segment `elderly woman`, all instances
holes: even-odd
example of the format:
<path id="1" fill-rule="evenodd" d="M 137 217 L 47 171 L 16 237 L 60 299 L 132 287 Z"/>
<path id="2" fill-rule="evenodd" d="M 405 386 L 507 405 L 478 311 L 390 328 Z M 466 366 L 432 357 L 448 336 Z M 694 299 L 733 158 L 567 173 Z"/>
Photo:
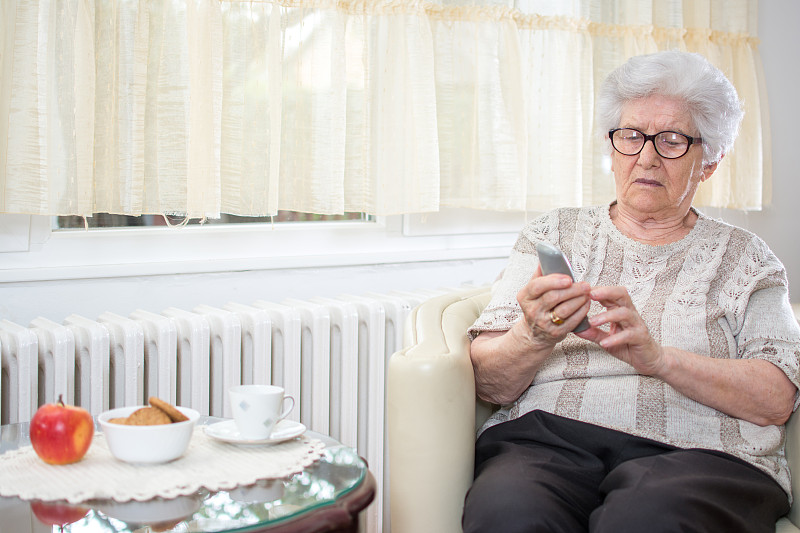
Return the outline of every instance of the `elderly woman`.
<path id="1" fill-rule="evenodd" d="M 476 446 L 476 477 L 464 503 L 463 530 L 491 532 L 774 532 L 775 522 L 789 508 L 790 482 L 783 446 L 784 424 L 798 404 L 800 332 L 789 302 L 785 269 L 761 239 L 746 231 L 708 217 L 691 206 L 698 185 L 711 177 L 724 154 L 731 149 L 743 114 L 735 89 L 722 73 L 697 54 L 664 52 L 633 58 L 612 73 L 602 87 L 598 103 L 599 121 L 610 142 L 617 199 L 608 206 L 558 209 L 530 222 L 522 231 L 490 303 L 471 330 L 471 354 L 479 397 L 502 406 L 481 429 Z M 534 246 L 541 240 L 557 245 L 571 261 L 577 282 L 561 274 L 542 275 Z M 570 333 L 588 314 L 590 329 Z"/>

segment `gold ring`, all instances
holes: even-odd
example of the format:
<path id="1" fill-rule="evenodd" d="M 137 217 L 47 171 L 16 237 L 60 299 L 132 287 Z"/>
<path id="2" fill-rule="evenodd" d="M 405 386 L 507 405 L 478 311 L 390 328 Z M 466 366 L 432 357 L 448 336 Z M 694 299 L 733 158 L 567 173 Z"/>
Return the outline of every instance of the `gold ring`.
<path id="1" fill-rule="evenodd" d="M 550 319 L 552 323 L 556 325 L 560 325 L 564 323 L 564 319 L 558 317 L 551 309 L 550 314 Z"/>

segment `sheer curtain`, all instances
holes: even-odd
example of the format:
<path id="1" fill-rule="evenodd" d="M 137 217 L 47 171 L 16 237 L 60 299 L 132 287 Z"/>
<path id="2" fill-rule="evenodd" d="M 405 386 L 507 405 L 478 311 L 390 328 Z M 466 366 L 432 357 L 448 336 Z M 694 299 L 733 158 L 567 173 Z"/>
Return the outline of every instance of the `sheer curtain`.
<path id="1" fill-rule="evenodd" d="M 534 210 L 606 202 L 614 197 L 606 143 L 594 128 L 594 97 L 602 77 L 631 55 L 675 48 L 703 53 L 732 79 L 746 104 L 746 118 L 737 145 L 699 195 L 699 205 L 760 209 L 768 179 L 766 110 L 756 37 L 757 0 L 695 0 L 662 2 L 579 0 L 474 1 L 470 0 L 252 0 L 2 0 L 0 8 L 0 212 L 87 216 L 99 212 L 135 215 L 146 213 L 216 218 L 219 214 L 270 215 L 281 209 L 329 214 L 355 210 L 380 215 L 435 211 L 444 206 L 496 210 Z"/>

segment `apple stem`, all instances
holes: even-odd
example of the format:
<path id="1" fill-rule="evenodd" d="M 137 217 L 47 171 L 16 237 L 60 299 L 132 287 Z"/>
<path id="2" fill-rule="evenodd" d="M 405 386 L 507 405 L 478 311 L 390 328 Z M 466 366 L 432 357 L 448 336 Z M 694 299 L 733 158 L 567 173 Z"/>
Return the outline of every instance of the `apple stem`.
<path id="1" fill-rule="evenodd" d="M 57 402 L 57 404 L 62 407 L 64 407 L 63 397 L 62 393 L 61 395 L 60 393 Z"/>

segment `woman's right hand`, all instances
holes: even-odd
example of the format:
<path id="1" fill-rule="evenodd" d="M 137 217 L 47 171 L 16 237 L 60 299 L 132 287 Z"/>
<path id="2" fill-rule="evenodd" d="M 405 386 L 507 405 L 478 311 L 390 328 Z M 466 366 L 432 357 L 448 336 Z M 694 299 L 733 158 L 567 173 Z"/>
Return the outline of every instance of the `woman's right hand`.
<path id="1" fill-rule="evenodd" d="M 512 328 L 504 332 L 483 332 L 473 341 L 471 347 L 471 357 L 475 374 L 477 394 L 483 399 L 501 405 L 510 403 L 515 400 L 528 388 L 542 363 L 548 358 L 556 344 L 565 338 L 568 333 L 574 329 L 588 312 L 590 302 L 590 285 L 584 282 L 573 283 L 569 276 L 558 274 L 543 276 L 539 267 L 532 278 L 518 293 L 517 298 L 524 317 L 515 323 Z M 553 317 L 563 319 L 563 323 L 555 324 Z"/>
<path id="2" fill-rule="evenodd" d="M 550 351 L 574 329 L 588 313 L 591 302 L 591 286 L 586 282 L 573 282 L 569 276 L 561 274 L 542 275 L 541 268 L 539 266 L 531 279 L 517 294 L 517 300 L 522 310 L 527 337 L 532 349 L 537 351 L 544 350 Z"/>

